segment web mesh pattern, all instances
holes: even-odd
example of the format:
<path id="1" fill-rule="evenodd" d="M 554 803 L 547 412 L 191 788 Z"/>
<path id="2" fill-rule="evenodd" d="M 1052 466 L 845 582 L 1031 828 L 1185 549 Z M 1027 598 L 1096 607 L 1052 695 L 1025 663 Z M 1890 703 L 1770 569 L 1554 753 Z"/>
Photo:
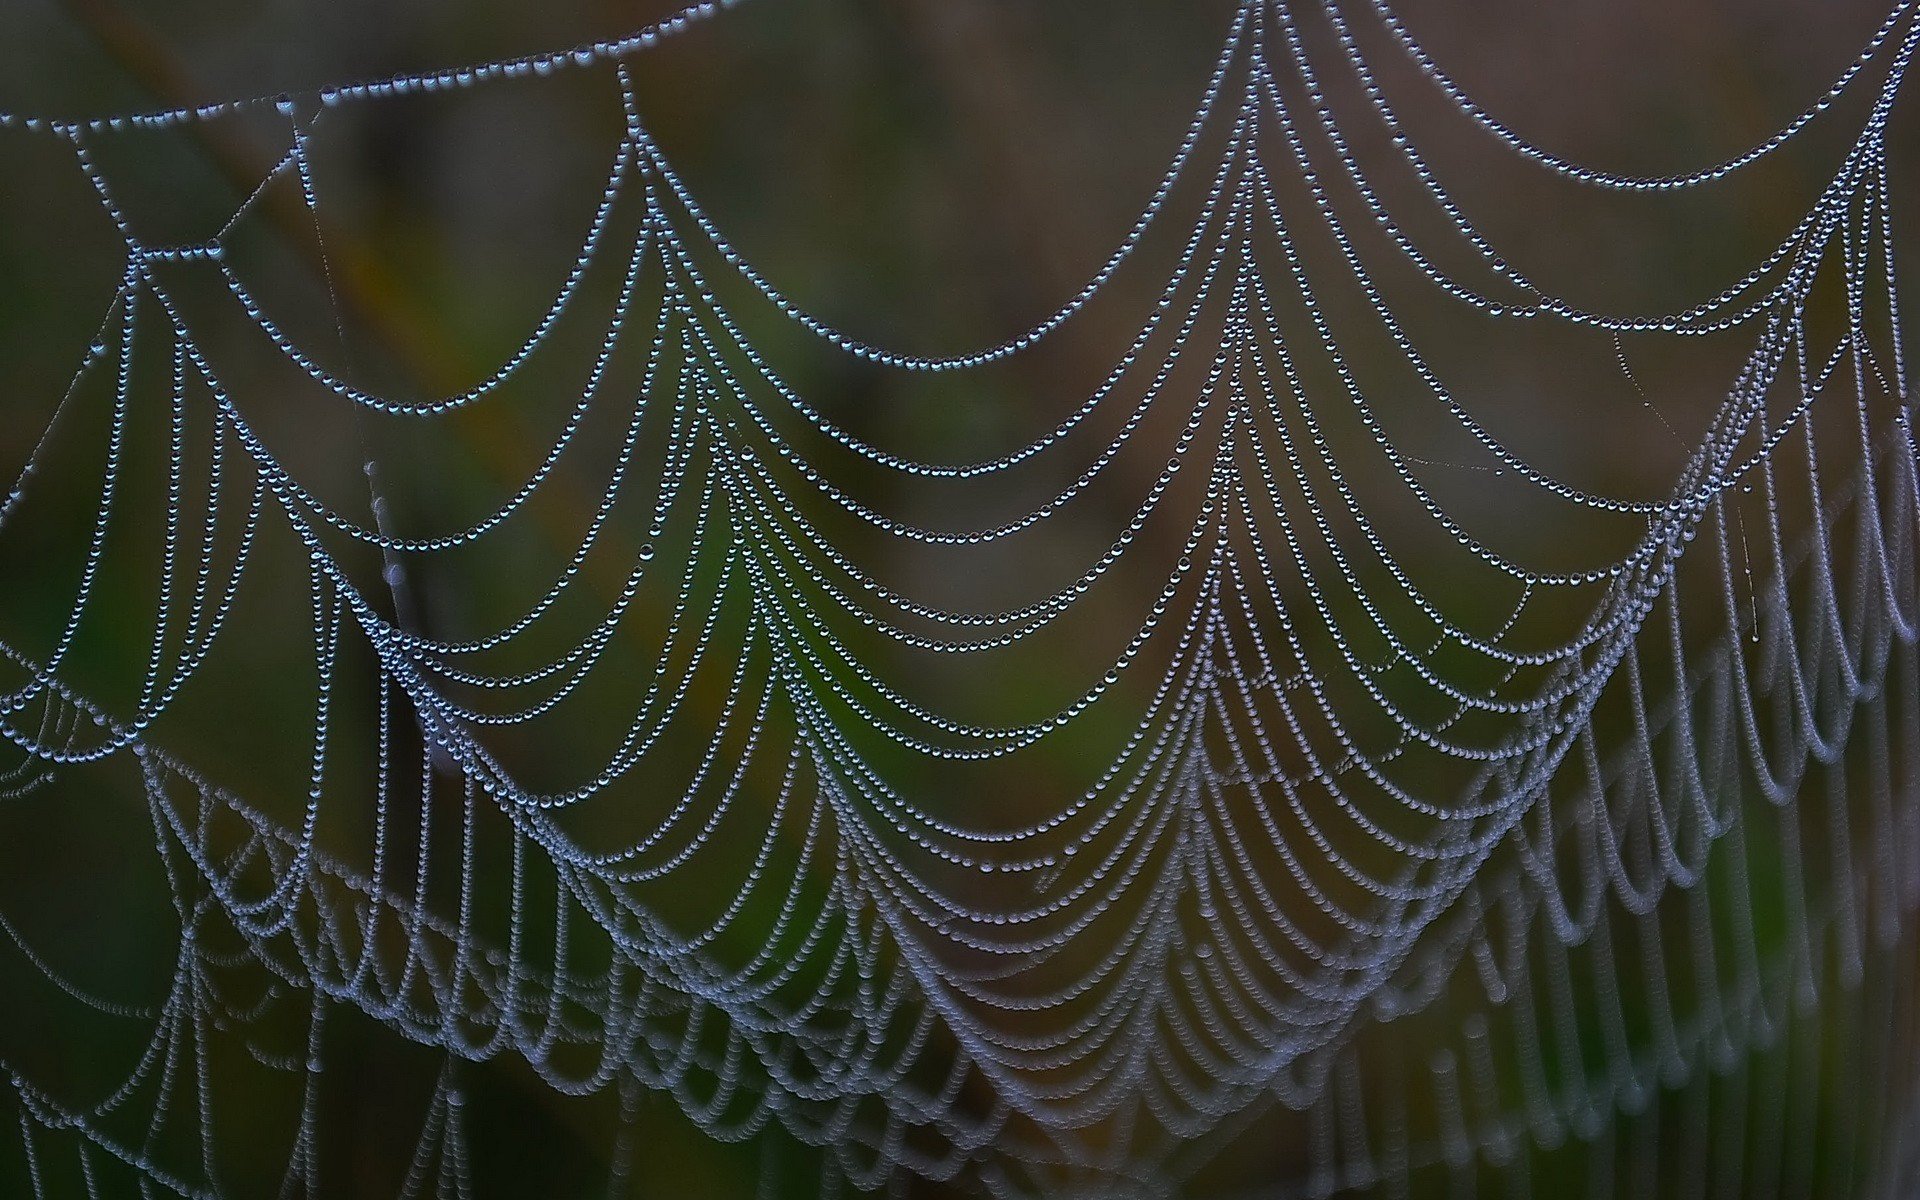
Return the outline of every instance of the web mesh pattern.
<path id="1" fill-rule="evenodd" d="M 1920 662 L 1915 646 L 1920 483 L 1898 305 L 1890 135 L 1920 22 L 1902 1 L 1824 96 L 1750 151 L 1686 175 L 1613 175 L 1537 147 L 1457 84 L 1384 0 L 1242 4 L 1167 172 L 1107 261 L 1053 313 L 1002 343 L 937 357 L 871 344 L 809 312 L 735 248 L 652 134 L 632 80 L 655 44 L 724 12 L 707 2 L 627 38 L 529 58 L 193 108 L 74 120 L 0 114 L 72 161 L 125 257 L 92 343 L 51 413 L 0 510 L 8 574 L 56 582 L 61 602 L 3 646 L 7 806 L 78 808 L 140 795 L 168 925 L 163 990 L 98 996 L 27 923 L 5 919 L 12 971 L 133 1048 L 107 1080 L 7 1063 L 18 1128 L 13 1177 L 34 1195 L 492 1195 L 504 1150 L 468 1081 L 484 1063 L 563 1104 L 598 1105 L 611 1190 L 623 1195 L 662 1105 L 713 1137 L 773 1146 L 765 1177 L 906 1194 L 932 1180 L 993 1194 L 1202 1194 L 1219 1147 L 1278 1128 L 1272 1194 L 1899 1194 L 1912 1185 L 1913 920 L 1920 889 Z M 567 76 L 605 84 L 620 114 L 579 251 L 521 345 L 471 387 L 424 394 L 344 366 L 318 146 L 331 126 L 425 94 L 529 96 Z M 1611 311 L 1526 273 L 1420 149 L 1414 106 L 1439 103 L 1550 180 L 1640 205 L 1733 188 L 1812 136 L 1835 144 L 1816 198 L 1769 253 L 1670 312 Z M 997 394 L 1014 364 L 1093 318 L 1128 330 L 1050 427 L 964 461 L 873 437 L 832 394 L 849 379 L 904 376 L 938 397 Z M 1477 338 L 1612 373 L 1676 465 L 1650 493 L 1482 411 L 1467 384 Z M 185 232 L 136 204 L 138 151 L 217 127 L 278 139 L 279 162 L 217 222 Z M 346 1074 L 383 1053 L 422 1056 L 403 1172 L 369 1178 L 340 1156 Z M 1667 417 L 1633 365 L 1696 348 L 1725 362 L 1724 391 L 1696 424 Z M 323 264 L 299 295 L 283 287 L 265 230 L 273 206 L 306 214 Z M 504 482 L 472 471 L 472 429 L 508 410 L 530 431 Z M 168 736 L 182 707 L 221 711 L 246 750 L 202 762 Z M 388 493 L 444 468 L 443 522 L 413 524 Z M 304 445 L 287 411 L 325 411 L 340 439 Z M 231 1161 L 239 1141 L 273 1145 L 271 1178 Z M 1385 61 L 1416 67 L 1424 92 L 1389 83 Z"/>

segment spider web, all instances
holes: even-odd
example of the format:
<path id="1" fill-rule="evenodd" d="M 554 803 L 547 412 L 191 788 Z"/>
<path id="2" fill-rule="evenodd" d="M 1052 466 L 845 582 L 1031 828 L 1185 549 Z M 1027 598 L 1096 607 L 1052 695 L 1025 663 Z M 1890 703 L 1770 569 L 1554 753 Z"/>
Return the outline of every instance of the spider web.
<path id="1" fill-rule="evenodd" d="M 602 1104 L 611 1191 L 623 1195 L 663 1103 L 710 1136 L 773 1146 L 761 1183 L 908 1191 L 929 1179 L 1001 1195 L 1202 1192 L 1221 1148 L 1261 1135 L 1280 1145 L 1266 1193 L 1899 1194 L 1913 1182 L 1913 910 L 1920 897 L 1920 661 L 1914 649 L 1920 486 L 1897 299 L 1888 132 L 1920 22 L 1903 1 L 1822 97 L 1758 146 L 1705 170 L 1656 178 L 1609 173 L 1557 157 L 1479 106 L 1385 3 L 1241 4 L 1168 171 L 1108 260 L 1054 313 L 1002 343 L 941 357 L 871 345 L 792 301 L 729 241 L 650 132 L 633 81 L 650 47 L 723 9 L 703 3 L 629 37 L 545 55 L 278 96 L 82 120 L 0 115 L 72 159 L 124 253 L 99 329 L 0 509 L 7 574 L 61 594 L 5 644 L 6 804 L 127 816 L 105 797 L 142 796 L 169 927 L 158 995 L 98 996 L 12 913 L 10 969 L 132 1050 L 98 1079 L 30 1055 L 6 1065 L 19 1119 L 14 1186 L 42 1195 L 485 1195 L 511 1174 L 478 1067 L 511 1069 L 556 1103 Z M 518 348 L 476 385 L 429 395 L 347 366 L 324 230 L 328 129 L 431 93 L 529 95 L 570 76 L 606 85 L 619 101 L 602 190 L 566 276 Z M 1816 199 L 1770 252 L 1671 312 L 1611 311 L 1528 274 L 1419 147 L 1415 107 L 1439 97 L 1504 157 L 1622 204 L 1727 194 L 1815 131 L 1846 123 Z M 835 381 L 901 377 L 935 397 L 998 394 L 1013 364 L 1095 317 L 1129 329 L 1054 426 L 965 460 L 891 445 L 833 399 Z M 1651 494 L 1473 403 L 1471 355 L 1498 341 L 1606 371 L 1681 452 Z M 273 138 L 278 163 L 215 224 L 179 237 L 133 202 L 138 147 L 217 127 Z M 406 1159 L 390 1179 L 351 1165 L 335 1129 L 375 1035 L 426 1054 Z M 1664 415 L 1631 364 L 1697 348 L 1726 363 L 1724 391 L 1696 423 Z M 291 290 L 276 272 L 265 213 L 279 203 L 310 219 L 324 269 Z M 475 473 L 474 429 L 502 409 L 527 414 L 509 483 Z M 214 710 L 242 748 L 197 757 L 179 711 Z M 444 479 L 440 522 L 412 523 L 390 492 Z M 340 438 L 309 445 L 293 412 L 324 412 Z"/>

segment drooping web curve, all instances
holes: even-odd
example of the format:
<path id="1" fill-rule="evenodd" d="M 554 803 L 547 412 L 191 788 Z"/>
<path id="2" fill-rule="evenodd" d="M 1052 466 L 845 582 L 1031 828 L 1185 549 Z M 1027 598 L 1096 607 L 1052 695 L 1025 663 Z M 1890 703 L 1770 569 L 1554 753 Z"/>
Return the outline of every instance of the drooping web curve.
<path id="1" fill-rule="evenodd" d="M 938 1179 L 996 1194 L 1157 1194 L 1202 1185 L 1211 1155 L 1248 1130 L 1283 1129 L 1274 1193 L 1564 1190 L 1543 1164 L 1568 1160 L 1590 1194 L 1893 1193 L 1911 1185 L 1913 908 L 1920 899 L 1920 664 L 1915 645 L 1920 482 L 1898 307 L 1890 133 L 1920 21 L 1902 1 L 1826 93 L 1768 140 L 1697 173 L 1631 177 L 1566 161 L 1481 107 L 1384 1 L 1241 4 L 1167 173 L 1107 261 L 1052 314 L 998 344 L 938 357 L 875 346 L 805 310 L 736 249 L 655 140 L 633 85 L 652 45 L 724 7 L 705 3 L 631 37 L 559 53 L 276 97 L 74 121 L 0 113 L 0 124 L 67 152 L 125 251 L 96 335 L 0 510 L 9 573 L 60 592 L 6 647 L 7 805 L 84 805 L 118 787 L 143 795 L 174 927 L 163 995 L 96 996 L 12 918 L 16 969 L 139 1038 L 108 1080 L 10 1062 L 22 1177 L 37 1194 L 249 1195 L 486 1194 L 497 1174 L 469 1111 L 471 1072 L 504 1061 L 552 1097 L 614 1098 L 604 1153 L 617 1190 L 651 1149 L 633 1129 L 661 1096 L 715 1138 L 783 1137 L 813 1150 L 809 1175 L 876 1189 Z M 325 220 L 313 146 L 341 116 L 419 94 L 540 87 L 560 73 L 603 77 L 623 116 L 577 257 L 521 345 L 475 385 L 437 395 L 364 382 L 272 286 L 252 227 L 276 195 Z M 1733 187 L 1815 130 L 1848 123 L 1813 202 L 1762 257 L 1667 312 L 1618 311 L 1530 276 L 1423 152 L 1412 114 L 1439 98 L 1496 150 L 1565 183 L 1635 203 Z M 1702 344 L 1727 363 L 1723 391 L 1695 427 L 1661 418 L 1675 466 L 1648 492 L 1479 406 L 1432 298 L 1482 339 L 1587 346 L 1641 398 L 1629 358 Z M 1130 330 L 1049 429 L 964 461 L 888 446 L 824 391 L 847 371 L 985 382 L 1100 309 Z M 280 160 L 220 225 L 163 240 L 122 200 L 121 145 L 230 122 L 278 131 Z M 354 1013 L 439 1056 L 403 1176 L 367 1184 L 333 1161 L 341 1034 Z M 543 430 L 504 476 L 455 478 L 435 525 L 410 528 L 382 494 L 394 479 L 467 457 L 474 415 L 506 407 Z M 298 731 L 301 768 L 227 772 L 173 747 L 168 722 L 192 703 L 223 703 L 242 742 Z M 274 1144 L 279 1174 L 264 1186 L 231 1160 L 238 1136 Z M 296 405 L 360 434 L 313 447 L 283 417 Z M 454 449 L 372 461 L 368 428 Z M 222 664 L 241 624 L 278 657 Z M 1115 280 L 1152 276 L 1133 308 Z M 286 1111 L 249 1114 L 271 1085 Z M 419 594 L 464 595 L 428 616 Z M 1410 61 L 1425 92 L 1389 82 Z"/>

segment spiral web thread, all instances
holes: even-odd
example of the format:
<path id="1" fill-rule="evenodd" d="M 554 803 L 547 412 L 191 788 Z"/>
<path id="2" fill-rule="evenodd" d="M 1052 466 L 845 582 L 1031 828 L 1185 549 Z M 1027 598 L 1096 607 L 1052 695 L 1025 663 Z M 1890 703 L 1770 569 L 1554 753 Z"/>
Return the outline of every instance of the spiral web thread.
<path id="1" fill-rule="evenodd" d="M 1896 295 L 1887 131 L 1920 24 L 1901 2 L 1827 94 L 1762 144 L 1706 171 L 1647 179 L 1584 168 L 1529 143 L 1457 86 L 1383 1 L 1247 2 L 1236 15 L 1184 141 L 1137 222 L 1081 292 L 1022 335 L 968 354 L 925 358 L 862 343 L 793 303 L 731 246 L 650 137 L 631 84 L 649 46 L 720 9 L 705 3 L 630 38 L 556 54 L 287 96 L 73 122 L 3 114 L 0 123 L 65 145 L 125 243 L 124 271 L 91 347 L 0 512 L 0 540 L 34 524 L 51 467 L 96 473 L 71 574 L 70 603 L 39 641 L 6 645 L 7 802 L 143 790 L 179 931 L 171 987 L 147 1001 L 94 995 L 9 920 L 13 965 L 147 1040 L 115 1088 L 70 1095 L 12 1064 L 21 1180 L 34 1194 L 247 1195 L 222 1147 L 243 1085 L 296 1096 L 280 1194 L 333 1195 L 321 1096 L 343 1010 L 445 1055 L 399 1195 L 484 1194 L 488 1149 L 467 1127 L 466 1064 L 512 1057 L 557 1094 L 618 1097 L 611 1188 L 623 1190 L 644 1098 L 662 1094 L 716 1138 L 790 1135 L 834 1182 L 905 1189 L 916 1176 L 1007 1194 L 1167 1192 L 1250 1128 L 1303 1129 L 1300 1153 L 1271 1193 L 1526 1191 L 1547 1160 L 1576 1163 L 1567 1194 L 1897 1194 L 1912 1183 L 1912 915 L 1920 893 L 1920 661 L 1914 649 L 1920 486 Z M 563 72 L 605 77 L 626 120 L 578 260 L 522 347 L 471 390 L 414 398 L 352 383 L 250 283 L 243 236 L 262 195 L 289 188 L 318 210 L 311 146 L 344 111 L 421 93 L 539 87 Z M 1435 97 L 1548 174 L 1632 199 L 1727 187 L 1816 125 L 1855 121 L 1818 202 L 1748 275 L 1682 311 L 1639 316 L 1582 309 L 1508 263 L 1405 132 L 1397 108 Z M 1689 337 L 1739 345 L 1739 367 L 1664 496 L 1614 495 L 1549 474 L 1450 391 L 1385 279 L 1436 289 L 1488 336 L 1559 326 L 1626 350 Z M 1176 247 L 1132 342 L 1052 431 L 979 462 L 926 461 L 862 440 L 796 382 L 810 354 L 918 377 L 985 375 L 1075 322 L 1159 241 Z M 428 427 L 523 398 L 522 379 L 559 357 L 576 390 L 534 470 L 463 526 L 399 529 L 374 488 L 370 516 L 306 477 L 271 427 L 275 397 L 304 396 L 347 419 Z M 308 789 L 299 803 L 238 793 L 164 748 L 166 726 L 276 553 L 306 585 L 277 599 L 308 627 Z M 226 223 L 199 241 L 156 244 L 120 200 L 112 147 L 226 121 L 279 126 L 285 157 Z M 495 626 L 431 635 L 405 614 L 408 580 L 513 536 L 577 459 L 601 474 L 568 556 Z M 1111 487 L 1134 515 L 1069 571 L 1002 609 L 952 609 L 882 575 L 876 548 L 900 546 L 962 574 Z M 1467 466 L 1525 494 L 1498 514 L 1560 512 L 1592 564 L 1527 563 L 1481 515 L 1460 516 L 1395 414 L 1415 404 L 1449 422 Z M 1058 638 L 1100 648 L 1101 664 L 997 723 L 939 695 L 944 664 L 1054 653 Z M 1071 737 L 1085 781 L 1046 776 L 1018 824 L 916 794 L 916 779 L 1021 780 L 1032 755 Z M 149 624 L 117 683 L 74 681 L 107 594 L 144 597 Z M 586 758 L 567 729 L 580 705 L 621 706 L 620 738 Z M 1373 73 L 1380 53 L 1410 56 L 1428 93 L 1401 100 Z M 1110 596 L 1145 598 L 1117 632 Z M 1009 479 L 1039 499 L 1004 512 Z"/>

